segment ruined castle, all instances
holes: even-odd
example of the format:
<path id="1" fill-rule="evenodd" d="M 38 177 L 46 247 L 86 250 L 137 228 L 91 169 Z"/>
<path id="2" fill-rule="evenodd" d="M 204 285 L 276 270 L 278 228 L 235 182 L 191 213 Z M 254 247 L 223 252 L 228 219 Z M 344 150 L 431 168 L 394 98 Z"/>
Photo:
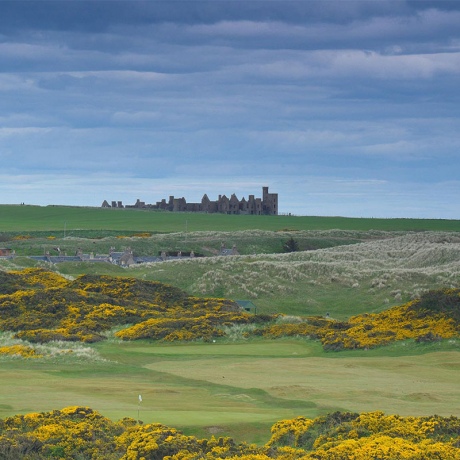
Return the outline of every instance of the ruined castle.
<path id="1" fill-rule="evenodd" d="M 262 198 L 255 198 L 254 195 L 249 195 L 248 200 L 243 197 L 240 201 L 233 193 L 230 198 L 220 194 L 217 200 L 211 201 L 205 193 L 200 203 L 187 203 L 184 197 L 178 199 L 170 195 L 169 200 L 163 199 L 155 204 L 148 204 L 138 199 L 134 205 L 125 205 L 120 201 L 112 201 L 110 205 L 105 199 L 101 207 L 108 208 L 134 208 L 171 211 L 174 212 L 195 212 L 212 213 L 235 214 L 264 215 L 278 215 L 278 193 L 269 193 L 268 187 L 262 187 Z"/>

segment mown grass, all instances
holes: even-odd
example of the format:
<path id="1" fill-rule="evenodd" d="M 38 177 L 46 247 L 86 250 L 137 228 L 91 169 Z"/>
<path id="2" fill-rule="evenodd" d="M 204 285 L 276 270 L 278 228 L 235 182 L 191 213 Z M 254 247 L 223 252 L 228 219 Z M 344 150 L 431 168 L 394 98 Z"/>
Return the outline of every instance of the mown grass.
<path id="1" fill-rule="evenodd" d="M 270 426 L 277 420 L 299 416 L 313 417 L 337 410 L 362 412 L 376 410 L 403 415 L 460 415 L 460 390 L 457 377 L 460 366 L 459 344 L 453 341 L 421 345 L 410 342 L 400 343 L 386 349 L 339 353 L 325 353 L 318 343 L 299 339 L 286 339 L 274 341 L 256 340 L 236 343 L 220 340 L 215 343 L 155 344 L 146 342 L 122 343 L 113 341 L 103 342 L 92 346 L 105 361 L 82 361 L 70 356 L 64 359 L 34 360 L 2 359 L 0 370 L 2 393 L 1 417 L 34 411 L 46 411 L 70 405 L 87 405 L 115 420 L 126 416 L 137 418 L 137 410 L 144 422 L 159 422 L 182 429 L 188 434 L 199 436 L 231 436 L 238 440 L 262 443 L 268 440 Z M 138 394 L 142 394 L 143 402 L 139 405 Z"/>

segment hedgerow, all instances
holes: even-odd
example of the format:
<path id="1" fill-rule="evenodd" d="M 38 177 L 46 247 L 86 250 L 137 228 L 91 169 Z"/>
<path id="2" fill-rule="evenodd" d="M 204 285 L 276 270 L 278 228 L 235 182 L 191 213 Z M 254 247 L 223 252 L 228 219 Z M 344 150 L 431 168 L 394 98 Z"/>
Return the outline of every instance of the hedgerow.
<path id="1" fill-rule="evenodd" d="M 376 412 L 358 414 L 337 412 L 314 419 L 302 417 L 280 421 L 272 426 L 270 440 L 263 446 L 235 442 L 232 438 L 225 437 L 202 439 L 185 435 L 176 429 L 158 423 L 144 424 L 128 417 L 115 423 L 88 407 L 74 406 L 59 410 L 21 415 L 0 419 L 0 458 L 34 460 L 53 458 L 64 458 L 120 460 L 208 460 L 229 459 L 260 460 L 274 459 L 289 460 L 340 460 L 344 459 L 363 460 L 377 459 L 386 460 L 394 459 L 423 460 L 435 458 L 439 460 L 460 460 L 460 419 L 453 417 L 428 416 L 422 417 L 404 417 Z"/>

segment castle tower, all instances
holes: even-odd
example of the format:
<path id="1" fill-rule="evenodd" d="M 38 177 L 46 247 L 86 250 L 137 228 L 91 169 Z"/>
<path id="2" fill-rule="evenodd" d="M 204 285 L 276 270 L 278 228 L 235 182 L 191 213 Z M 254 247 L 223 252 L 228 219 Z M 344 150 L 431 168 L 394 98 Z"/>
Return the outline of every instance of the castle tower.
<path id="1" fill-rule="evenodd" d="M 269 215 L 278 215 L 278 194 L 274 193 L 269 193 L 269 187 L 262 187 L 262 213 Z"/>
<path id="2" fill-rule="evenodd" d="M 263 188 L 262 186 L 262 198 L 263 202 L 269 201 L 268 200 L 268 195 L 269 195 L 268 191 L 269 187 L 268 186 L 264 186 Z"/>

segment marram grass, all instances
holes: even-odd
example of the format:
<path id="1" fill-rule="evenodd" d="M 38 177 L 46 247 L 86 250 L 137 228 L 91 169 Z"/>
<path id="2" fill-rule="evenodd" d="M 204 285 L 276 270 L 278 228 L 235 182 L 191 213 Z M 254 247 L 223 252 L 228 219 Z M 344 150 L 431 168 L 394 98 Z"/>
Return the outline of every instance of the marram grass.
<path id="1" fill-rule="evenodd" d="M 305 240 L 333 238 L 335 242 L 357 240 L 363 242 L 309 251 L 303 251 L 287 254 L 247 254 L 225 257 L 207 257 L 163 263 L 142 264 L 126 269 L 109 264 L 70 263 L 47 267 L 73 278 L 84 273 L 117 275 L 164 282 L 179 287 L 192 295 L 252 300 L 260 313 L 281 313 L 299 315 L 329 315 L 334 318 L 345 319 L 355 314 L 367 312 L 377 312 L 413 299 L 430 289 L 460 286 L 460 236 L 456 233 L 433 232 L 405 233 L 361 233 L 336 231 L 304 233 Z M 222 240 L 216 232 L 194 233 L 194 248 L 198 253 L 204 247 L 218 251 Z M 128 242 L 136 250 L 134 245 L 139 240 L 148 247 L 155 246 L 154 254 L 168 240 L 176 250 L 185 246 L 176 246 L 171 240 L 155 237 Z M 33 264 L 30 259 L 19 258 L 0 261 L 0 265 L 10 270 Z M 247 241 L 270 241 L 267 232 L 243 232 Z M 101 242 L 108 253 L 111 242 Z M 90 241 L 86 244 L 98 246 L 100 240 Z M 81 242 L 71 242 L 73 248 Z M 144 249 L 138 248 L 139 254 L 144 254 Z M 234 241 L 227 239 L 227 247 Z"/>

